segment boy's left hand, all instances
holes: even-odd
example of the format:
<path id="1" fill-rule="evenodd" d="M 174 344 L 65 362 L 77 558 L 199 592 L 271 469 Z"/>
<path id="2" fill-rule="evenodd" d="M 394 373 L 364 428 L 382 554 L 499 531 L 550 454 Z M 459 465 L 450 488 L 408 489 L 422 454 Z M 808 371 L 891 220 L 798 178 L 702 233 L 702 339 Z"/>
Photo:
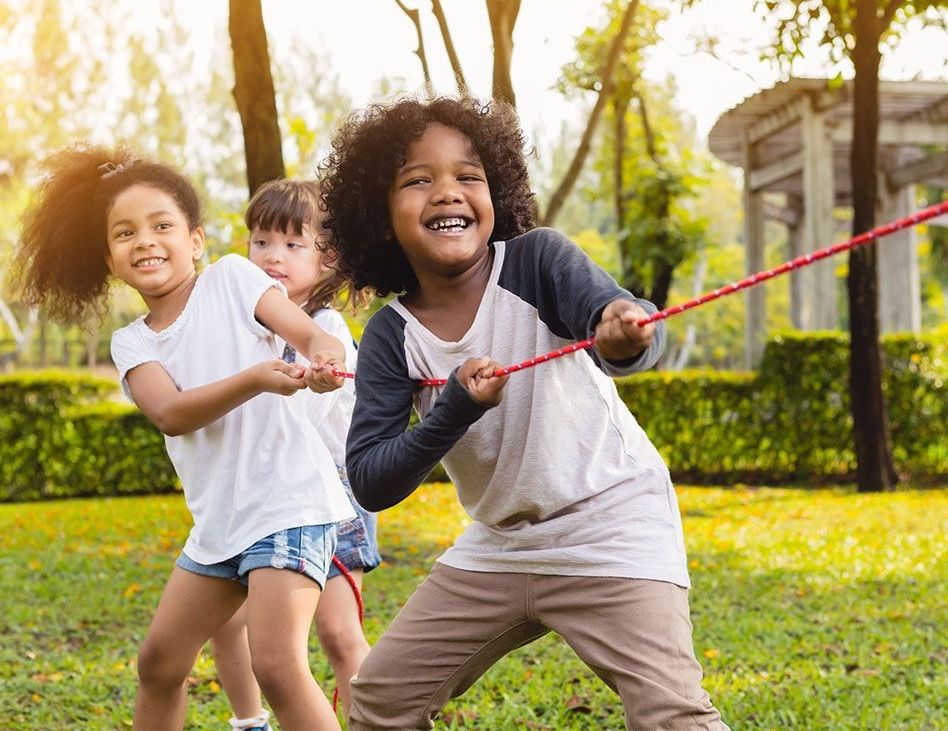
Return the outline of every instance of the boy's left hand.
<path id="1" fill-rule="evenodd" d="M 344 371 L 344 364 L 338 359 L 327 354 L 316 354 L 311 361 L 311 366 L 305 370 L 304 379 L 307 386 L 316 393 L 327 393 L 341 388 L 345 380 L 342 376 L 331 375 L 333 370 Z"/>
<path id="2" fill-rule="evenodd" d="M 637 320 L 647 317 L 648 313 L 639 305 L 626 299 L 619 298 L 610 302 L 603 311 L 601 319 L 595 330 L 596 349 L 605 360 L 616 362 L 627 360 L 638 355 L 650 346 L 655 329 L 654 322 L 641 327 L 636 324 Z"/>

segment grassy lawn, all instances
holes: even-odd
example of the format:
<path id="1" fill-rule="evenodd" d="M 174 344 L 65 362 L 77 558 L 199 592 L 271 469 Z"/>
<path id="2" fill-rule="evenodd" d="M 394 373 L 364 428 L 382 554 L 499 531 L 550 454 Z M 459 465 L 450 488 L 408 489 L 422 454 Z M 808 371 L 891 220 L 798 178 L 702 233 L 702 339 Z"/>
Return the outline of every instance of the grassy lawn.
<path id="1" fill-rule="evenodd" d="M 692 605 L 696 649 L 706 671 L 705 686 L 733 729 L 948 729 L 948 630 L 945 547 L 948 495 L 944 490 L 865 496 L 830 490 L 681 488 L 680 493 L 693 582 Z M 180 496 L 0 505 L 0 729 L 119 729 L 129 727 L 135 689 L 135 652 L 190 523 Z M 555 637 L 549 636 L 507 657 L 443 714 L 444 727 L 488 729 L 624 729 L 618 700 Z M 448 485 L 429 485 L 380 518 L 384 565 L 366 580 L 367 633 L 373 641 L 465 521 Z M 193 673 L 188 728 L 224 730 L 229 713 L 211 661 L 202 657 Z M 312 670 L 328 693 L 332 687 L 329 666 L 312 642 Z"/>

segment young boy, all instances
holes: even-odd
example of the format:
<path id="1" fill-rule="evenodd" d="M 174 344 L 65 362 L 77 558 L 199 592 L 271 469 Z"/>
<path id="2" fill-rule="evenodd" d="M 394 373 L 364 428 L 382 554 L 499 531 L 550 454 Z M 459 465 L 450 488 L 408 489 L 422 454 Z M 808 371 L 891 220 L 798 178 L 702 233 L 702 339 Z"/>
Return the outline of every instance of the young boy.
<path id="1" fill-rule="evenodd" d="M 369 654 L 354 682 L 350 729 L 429 729 L 434 715 L 449 698 L 459 696 L 500 657 L 552 630 L 560 634 L 590 668 L 620 695 L 630 727 L 648 729 L 727 729 L 701 685 L 701 671 L 692 648 L 685 552 L 675 493 L 664 462 L 617 394 L 611 377 L 652 368 L 664 347 L 664 326 L 636 326 L 635 321 L 656 308 L 624 291 L 560 232 L 532 228 L 534 206 L 523 157 L 523 139 L 516 118 L 506 107 L 443 99 L 372 108 L 347 122 L 335 140 L 322 190 L 342 269 L 357 283 L 385 292 L 406 292 L 372 317 L 363 336 L 356 387 L 357 401 L 347 444 L 347 465 L 356 498 L 369 510 L 382 510 L 409 496 L 436 462 L 442 459 L 473 522 L 442 557 Z M 497 364 L 517 362 L 592 335 L 597 338 L 596 351 L 576 353 L 505 378 L 492 377 Z M 418 380 L 449 376 L 446 387 L 419 389 Z M 416 428 L 406 431 L 413 402 L 423 418 Z"/>

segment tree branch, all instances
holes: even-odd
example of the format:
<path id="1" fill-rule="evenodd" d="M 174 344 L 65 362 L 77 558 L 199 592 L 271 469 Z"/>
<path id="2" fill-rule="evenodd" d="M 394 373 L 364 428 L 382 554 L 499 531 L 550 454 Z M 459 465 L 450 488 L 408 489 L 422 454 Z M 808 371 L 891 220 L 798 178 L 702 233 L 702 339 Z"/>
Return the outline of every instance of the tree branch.
<path id="1" fill-rule="evenodd" d="M 662 168 L 661 161 L 658 156 L 654 133 L 650 120 L 644 96 L 635 90 L 634 95 L 636 100 L 645 138 L 647 151 L 650 158 L 657 168 Z"/>
<path id="2" fill-rule="evenodd" d="M 543 226 L 551 226 L 562 207 L 577 178 L 589 151 L 594 133 L 606 102 L 612 92 L 614 81 L 614 71 L 619 59 L 623 45 L 631 27 L 638 4 L 638 0 L 630 0 L 625 10 L 620 28 L 610 46 L 601 75 L 601 85 L 598 97 L 589 118 L 579 145 L 569 168 L 562 181 L 553 194 L 542 220 Z"/>
<path id="3" fill-rule="evenodd" d="M 411 21 L 415 27 L 418 41 L 418 47 L 414 52 L 418 57 L 421 63 L 422 67 L 425 85 L 426 93 L 429 98 L 433 96 L 433 86 L 429 72 L 429 68 L 425 51 L 424 46 L 422 29 L 420 21 L 420 15 L 418 9 L 410 9 L 400 0 L 393 0 L 402 11 Z"/>
<path id="4" fill-rule="evenodd" d="M 442 37 L 456 81 L 458 92 L 463 95 L 467 92 L 467 84 L 452 39 L 445 14 L 442 6 L 440 0 L 432 0 L 432 11 L 438 22 Z"/>
<path id="5" fill-rule="evenodd" d="M 879 37 L 885 34 L 894 19 L 896 12 L 905 4 L 903 0 L 890 0 L 884 9 L 877 28 Z"/>
<path id="6" fill-rule="evenodd" d="M 502 100 L 515 107 L 516 101 L 511 78 L 511 68 L 513 48 L 513 31 L 520 8 L 521 0 L 486 0 L 489 19 L 494 47 L 494 58 L 492 84 L 492 96 L 496 99 Z"/>

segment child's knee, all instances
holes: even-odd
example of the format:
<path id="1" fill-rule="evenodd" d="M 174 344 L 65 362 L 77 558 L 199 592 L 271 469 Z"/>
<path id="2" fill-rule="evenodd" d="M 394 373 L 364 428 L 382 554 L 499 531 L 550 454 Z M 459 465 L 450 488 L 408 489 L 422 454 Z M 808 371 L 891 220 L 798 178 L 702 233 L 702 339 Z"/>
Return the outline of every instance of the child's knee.
<path id="1" fill-rule="evenodd" d="M 368 646 L 361 629 L 357 624 L 335 621 L 327 621 L 317 624 L 317 635 L 323 651 L 332 663 L 343 662 L 350 658 L 360 655 Z"/>
<path id="2" fill-rule="evenodd" d="M 223 628 L 210 639 L 210 649 L 215 662 L 222 662 L 237 654 L 241 647 L 246 647 L 247 643 L 247 639 L 246 632 L 242 628 L 237 631 L 230 631 Z"/>
<path id="3" fill-rule="evenodd" d="M 285 662 L 281 663 L 273 655 L 263 657 L 252 657 L 251 662 L 252 671 L 263 693 L 272 703 L 286 691 L 286 686 L 292 674 L 288 670 L 289 663 Z"/>
<path id="4" fill-rule="evenodd" d="M 306 656 L 285 647 L 267 646 L 253 648 L 251 655 L 251 668 L 258 683 L 266 696 L 272 700 L 276 696 L 293 694 L 294 688 L 298 686 L 301 676 L 311 676 Z"/>
<path id="5" fill-rule="evenodd" d="M 160 688 L 172 688 L 183 684 L 187 677 L 193 664 L 193 659 L 189 660 L 165 645 L 146 639 L 139 651 L 138 658 L 138 674 L 140 682 L 144 686 Z"/>

